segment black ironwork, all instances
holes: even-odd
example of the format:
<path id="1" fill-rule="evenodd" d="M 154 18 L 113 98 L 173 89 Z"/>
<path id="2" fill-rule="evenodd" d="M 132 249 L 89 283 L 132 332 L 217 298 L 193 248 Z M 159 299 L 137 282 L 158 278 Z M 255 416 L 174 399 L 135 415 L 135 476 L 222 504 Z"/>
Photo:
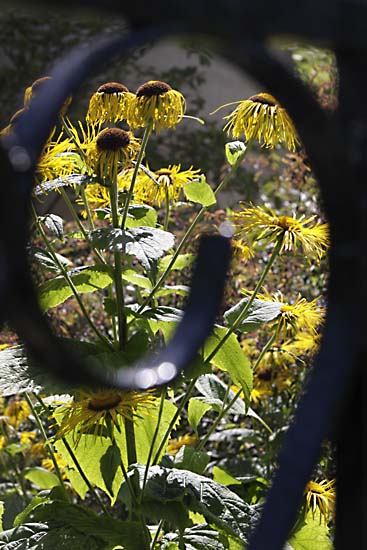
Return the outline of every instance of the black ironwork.
<path id="1" fill-rule="evenodd" d="M 66 97 L 90 71 L 101 51 L 120 54 L 141 41 L 154 40 L 166 35 L 186 32 L 208 41 L 223 54 L 266 86 L 288 110 L 296 124 L 321 187 L 325 209 L 331 229 L 330 276 L 328 291 L 328 311 L 322 346 L 307 390 L 299 404 L 294 422 L 286 436 L 277 471 L 261 519 L 249 545 L 249 550 L 281 550 L 293 525 L 299 503 L 324 439 L 329 436 L 338 442 L 337 523 L 335 546 L 337 550 L 366 547 L 366 503 L 367 487 L 364 463 L 366 456 L 365 410 L 366 378 L 363 361 L 367 353 L 362 336 L 365 332 L 366 284 L 367 189 L 364 181 L 367 165 L 367 107 L 363 100 L 366 81 L 367 25 L 367 4 L 362 0 L 310 2 L 295 6 L 294 2 L 285 1 L 280 4 L 264 0 L 248 3 L 241 0 L 212 0 L 208 2 L 176 1 L 172 10 L 172 0 L 119 4 L 107 0 L 103 5 L 123 13 L 128 19 L 134 32 L 126 41 L 112 38 L 88 55 L 81 51 L 61 64 L 17 129 L 19 141 L 8 144 L 1 158 L 1 173 L 11 180 L 17 171 L 17 184 L 10 192 L 7 184 L 7 198 L 19 205 L 18 216 L 23 222 L 11 238 L 1 230 L 0 255 L 3 267 L 0 282 L 0 296 L 6 317 L 11 319 L 34 353 L 47 365 L 49 356 L 59 358 L 55 367 L 62 375 L 68 361 L 72 360 L 84 377 L 87 367 L 58 348 L 48 332 L 38 311 L 25 260 L 27 201 L 29 197 L 31 170 L 56 113 Z M 276 34 L 292 34 L 316 41 L 334 49 L 337 56 L 340 79 L 339 108 L 335 114 L 323 111 L 303 84 L 263 46 L 267 38 Z M 195 350 L 199 342 L 191 340 L 194 332 L 189 322 L 192 315 L 201 321 L 206 318 L 205 337 L 215 315 L 215 307 L 207 301 L 199 312 L 193 299 L 171 349 L 164 352 L 163 363 L 177 363 L 177 356 L 185 345 Z M 0 224 L 15 227 L 10 213 L 5 212 L 4 185 L 0 189 Z M 35 135 L 34 117 L 41 108 L 46 115 Z M 218 300 L 223 281 L 223 270 L 212 290 Z M 204 267 L 199 267 L 193 293 L 202 285 Z M 18 170 L 21 165 L 29 158 L 30 165 L 26 171 Z M 109 381 L 124 386 L 122 375 Z M 358 487 L 349 479 L 356 471 L 358 476 Z M 100 5 L 100 3 L 78 1 L 80 5 Z M 189 356 L 182 356 L 182 368 Z M 155 374 L 159 367 L 154 363 Z"/>

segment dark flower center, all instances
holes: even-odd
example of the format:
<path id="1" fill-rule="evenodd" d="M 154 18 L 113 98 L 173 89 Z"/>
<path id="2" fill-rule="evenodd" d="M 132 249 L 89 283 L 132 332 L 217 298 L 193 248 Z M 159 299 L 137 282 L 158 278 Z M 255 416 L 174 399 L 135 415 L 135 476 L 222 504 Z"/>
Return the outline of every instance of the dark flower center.
<path id="1" fill-rule="evenodd" d="M 102 131 L 98 136 L 96 140 L 97 146 L 98 149 L 104 151 L 117 151 L 128 146 L 130 142 L 130 137 L 129 133 L 123 130 L 116 128 L 109 128 Z"/>
<path id="2" fill-rule="evenodd" d="M 150 97 L 155 96 L 162 95 L 173 89 L 167 83 L 160 81 L 149 81 L 140 86 L 137 90 L 136 95 L 138 97 Z"/>
<path id="3" fill-rule="evenodd" d="M 272 374 L 271 369 L 261 369 L 257 374 L 257 376 L 260 380 L 265 381 L 270 381 L 272 377 Z"/>
<path id="4" fill-rule="evenodd" d="M 251 101 L 259 103 L 266 105 L 273 106 L 278 106 L 278 105 L 275 101 L 271 100 L 269 96 L 265 98 L 260 95 L 254 95 L 249 98 L 250 102 Z"/>
<path id="5" fill-rule="evenodd" d="M 115 395 L 106 395 L 90 399 L 88 403 L 88 409 L 96 411 L 110 410 L 114 408 L 120 403 L 121 399 L 120 395 Z"/>
<path id="6" fill-rule="evenodd" d="M 107 82 L 109 83 L 105 83 L 98 88 L 97 93 L 113 94 L 114 93 L 125 93 L 129 92 L 128 88 L 122 84 L 121 83 L 113 82 Z"/>

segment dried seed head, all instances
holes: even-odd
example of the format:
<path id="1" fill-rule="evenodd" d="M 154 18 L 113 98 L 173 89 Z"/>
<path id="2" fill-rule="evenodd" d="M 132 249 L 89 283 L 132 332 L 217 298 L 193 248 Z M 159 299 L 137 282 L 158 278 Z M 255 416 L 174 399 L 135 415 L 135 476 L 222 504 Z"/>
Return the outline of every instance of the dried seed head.
<path id="1" fill-rule="evenodd" d="M 130 143 L 131 139 L 129 133 L 123 130 L 116 128 L 108 128 L 99 133 L 96 140 L 97 148 L 102 151 L 117 151 L 126 148 Z"/>
<path id="2" fill-rule="evenodd" d="M 166 93 L 173 89 L 165 82 L 159 81 L 148 81 L 142 85 L 137 89 L 136 96 L 139 97 L 149 97 L 161 95 Z"/>
<path id="3" fill-rule="evenodd" d="M 116 93 L 125 93 L 129 92 L 128 88 L 122 84 L 121 83 L 113 82 L 107 82 L 102 85 L 98 88 L 97 93 L 113 94 Z"/>

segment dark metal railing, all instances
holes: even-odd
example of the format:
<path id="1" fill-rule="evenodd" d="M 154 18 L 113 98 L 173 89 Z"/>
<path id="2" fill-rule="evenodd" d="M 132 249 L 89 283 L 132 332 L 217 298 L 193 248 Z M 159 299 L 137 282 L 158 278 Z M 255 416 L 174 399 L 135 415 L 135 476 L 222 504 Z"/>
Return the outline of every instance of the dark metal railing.
<path id="1" fill-rule="evenodd" d="M 69 354 L 52 336 L 39 311 L 26 259 L 28 204 L 33 183 L 32 176 L 35 163 L 60 108 L 68 95 L 107 59 L 125 55 L 138 45 L 170 35 L 189 33 L 210 45 L 263 84 L 287 109 L 296 125 L 320 185 L 325 210 L 331 229 L 330 274 L 328 289 L 328 311 L 322 346 L 308 387 L 297 408 L 295 419 L 286 436 L 277 471 L 259 523 L 253 534 L 248 550 L 282 550 L 295 518 L 304 489 L 319 455 L 323 440 L 328 437 L 337 443 L 338 452 L 336 537 L 335 546 L 337 550 L 366 547 L 366 509 L 367 483 L 364 464 L 366 453 L 366 375 L 363 362 L 367 351 L 362 337 L 365 333 L 366 287 L 367 188 L 364 180 L 367 172 L 367 105 L 364 99 L 367 70 L 367 4 L 361 1 L 325 2 L 310 1 L 297 6 L 289 1 L 278 3 L 262 0 L 249 3 L 242 0 L 213 0 L 206 2 L 176 0 L 173 9 L 171 0 L 120 4 L 108 0 L 103 6 L 125 14 L 133 30 L 128 38 L 112 37 L 99 41 L 92 50 L 78 49 L 59 64 L 16 128 L 16 136 L 3 143 L 0 161 L 3 183 L 0 187 L 0 300 L 2 317 L 9 319 L 32 353 L 48 368 L 67 378 L 103 380 L 103 375 Z M 187 365 L 211 329 L 221 298 L 229 252 L 226 240 L 219 237 L 214 241 L 209 238 L 201 247 L 186 313 L 170 345 L 157 360 L 148 359 L 104 381 L 123 387 L 147 387 L 168 382 Z M 319 106 L 309 90 L 266 49 L 266 39 L 277 34 L 292 34 L 332 48 L 336 53 L 339 72 L 339 106 L 336 112 L 326 112 Z M 5 206 L 10 203 L 17 205 L 17 219 Z M 100 6 L 100 2 L 79 2 L 80 5 Z M 209 253 L 215 245 L 216 255 Z"/>

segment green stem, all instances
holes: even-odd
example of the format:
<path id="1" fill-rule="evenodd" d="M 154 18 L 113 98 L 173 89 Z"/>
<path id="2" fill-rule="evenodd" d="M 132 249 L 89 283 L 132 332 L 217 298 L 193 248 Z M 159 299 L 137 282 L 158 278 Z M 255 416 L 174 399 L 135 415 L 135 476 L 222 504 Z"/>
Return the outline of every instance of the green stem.
<path id="1" fill-rule="evenodd" d="M 24 498 L 25 503 L 27 506 L 30 500 L 28 496 L 23 477 L 21 471 L 20 471 L 16 462 L 16 459 L 9 454 L 8 455 L 8 456 L 13 467 L 15 475 L 15 477 L 19 485 Z"/>
<path id="2" fill-rule="evenodd" d="M 152 122 L 145 128 L 140 149 L 136 160 L 133 174 L 129 190 L 127 195 L 123 213 L 121 225 L 121 229 L 125 229 L 125 226 L 129 208 L 130 203 L 133 195 L 134 189 L 135 184 L 138 172 L 140 168 L 140 165 L 144 155 L 148 140 L 152 130 Z"/>
<path id="3" fill-rule="evenodd" d="M 158 436 L 161 421 L 163 412 L 166 395 L 167 389 L 164 387 L 161 394 L 160 403 L 158 414 L 157 423 L 155 429 L 150 447 L 146 465 L 144 475 L 141 496 L 141 500 L 142 500 L 145 487 L 148 475 L 150 465 L 153 453 L 155 443 Z"/>
<path id="4" fill-rule="evenodd" d="M 255 372 L 262 360 L 265 354 L 271 347 L 273 343 L 276 338 L 277 333 L 275 331 L 271 336 L 268 341 L 263 348 L 257 359 L 255 364 L 253 368 L 254 373 Z"/>
<path id="5" fill-rule="evenodd" d="M 84 206 L 86 211 L 87 217 L 88 222 L 90 230 L 93 231 L 95 228 L 95 226 L 87 197 L 86 198 L 85 188 L 83 185 L 81 188 L 81 193 Z"/>
<path id="6" fill-rule="evenodd" d="M 150 293 L 146 298 L 137 311 L 137 315 L 141 313 L 145 307 L 151 300 L 155 294 L 160 288 L 169 274 L 176 260 L 187 241 L 197 225 L 201 220 L 206 212 L 210 207 L 204 205 L 194 219 L 184 236 L 177 248 L 173 256 L 166 269 L 152 289 Z M 238 169 L 244 158 L 248 150 L 248 146 L 247 148 L 232 167 L 214 192 L 216 197 L 223 189 Z"/>
<path id="7" fill-rule="evenodd" d="M 52 461 L 55 470 L 61 486 L 63 487 L 66 494 L 67 494 L 66 488 L 58 465 L 56 460 L 54 451 L 51 443 L 46 433 L 41 420 L 27 392 L 24 392 L 24 396 L 31 410 L 36 422 L 38 429 L 39 429 L 44 442 L 44 445 L 48 452 Z M 37 400 L 40 401 L 40 398 L 34 394 Z M 44 408 L 45 406 L 42 401 L 42 407 Z"/>
<path id="8" fill-rule="evenodd" d="M 120 350 L 125 346 L 127 339 L 127 330 L 126 317 L 124 313 L 124 308 L 125 304 L 124 297 L 124 292 L 122 278 L 122 255 L 120 250 L 114 250 L 114 278 L 116 297 L 116 301 L 118 325 L 118 342 Z M 119 228 L 118 203 L 118 188 L 117 181 L 112 181 L 110 188 L 110 200 L 112 219 L 113 228 Z"/>
<path id="9" fill-rule="evenodd" d="M 75 209 L 66 192 L 62 186 L 59 189 L 64 201 L 80 231 L 82 232 L 84 238 L 91 249 L 100 263 L 107 265 L 106 261 L 100 252 L 100 251 L 95 248 L 90 239 Z"/>
<path id="10" fill-rule="evenodd" d="M 169 194 L 167 186 L 165 186 L 165 211 L 164 230 L 166 231 L 168 230 L 169 220 L 170 209 Z"/>
<path id="11" fill-rule="evenodd" d="M 197 379 L 197 377 L 191 380 L 185 393 L 183 398 L 176 411 L 162 439 L 159 447 L 155 455 L 154 459 L 152 463 L 153 465 L 157 463 L 160 455 L 165 446 L 168 439 L 171 433 L 171 432 L 180 416 L 182 411 L 189 399 L 193 390 L 194 390 Z"/>
<path id="12" fill-rule="evenodd" d="M 94 324 L 85 308 L 83 303 L 77 290 L 73 282 L 66 269 L 58 259 L 56 254 L 45 233 L 36 213 L 34 206 L 31 203 L 31 210 L 34 222 L 47 249 L 61 273 L 70 287 L 71 290 L 78 303 L 81 310 L 87 322 L 92 330 L 101 341 L 110 348 L 114 349 L 110 341 L 102 334 L 100 332 Z"/>
<path id="13" fill-rule="evenodd" d="M 246 317 L 257 295 L 263 284 L 265 279 L 269 272 L 281 249 L 283 241 L 283 237 L 279 239 L 274 248 L 271 256 L 268 263 L 261 276 L 253 292 L 249 298 L 247 302 L 245 307 L 232 324 L 228 329 L 226 333 L 223 337 L 218 343 L 214 349 L 205 360 L 206 364 L 210 362 L 219 350 L 231 335 L 241 324 Z"/>
<path id="14" fill-rule="evenodd" d="M 163 518 L 159 523 L 157 527 L 157 530 L 154 536 L 151 546 L 151 550 L 154 550 L 155 544 L 157 543 L 159 536 L 160 533 L 164 523 L 164 522 Z"/>
<path id="15" fill-rule="evenodd" d="M 135 435 L 134 423 L 132 419 L 124 418 L 125 435 L 127 451 L 128 464 L 129 466 L 137 462 L 136 446 Z"/>
<path id="16" fill-rule="evenodd" d="M 80 475 L 87 486 L 90 492 L 103 511 L 106 516 L 111 517 L 111 516 L 102 500 L 93 486 L 85 474 L 78 461 L 66 438 L 62 437 L 64 438 L 61 439 L 73 462 Z"/>

